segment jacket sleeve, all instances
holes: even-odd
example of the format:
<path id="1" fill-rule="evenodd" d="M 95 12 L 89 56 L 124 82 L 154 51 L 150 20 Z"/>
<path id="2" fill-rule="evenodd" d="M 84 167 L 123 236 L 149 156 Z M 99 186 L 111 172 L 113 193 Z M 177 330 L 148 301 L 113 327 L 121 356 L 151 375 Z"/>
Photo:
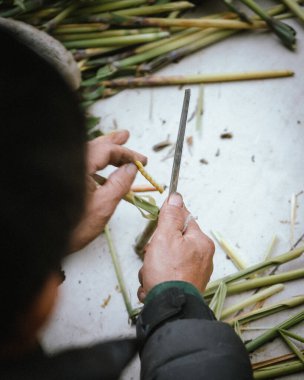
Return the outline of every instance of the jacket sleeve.
<path id="1" fill-rule="evenodd" d="M 181 282 L 167 282 L 153 289 L 153 296 L 150 295 L 137 321 L 137 334 L 142 343 L 141 354 L 141 380 L 252 380 L 252 372 L 248 354 L 242 342 L 231 327 L 224 323 L 217 321 L 212 312 L 206 304 L 195 287 L 187 283 Z"/>

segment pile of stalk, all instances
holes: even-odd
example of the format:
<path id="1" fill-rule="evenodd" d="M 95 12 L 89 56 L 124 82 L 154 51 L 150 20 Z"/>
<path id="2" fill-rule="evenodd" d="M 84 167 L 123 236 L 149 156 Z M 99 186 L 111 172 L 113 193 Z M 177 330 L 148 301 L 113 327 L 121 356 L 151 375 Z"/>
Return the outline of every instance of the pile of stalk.
<path id="1" fill-rule="evenodd" d="M 38 0 L 2 0 L 0 4 L 0 17 L 14 18 L 25 22 L 47 32 L 60 41 L 66 48 L 72 52 L 82 72 L 81 97 L 83 106 L 87 107 L 97 100 L 111 96 L 124 88 L 161 85 L 199 83 L 251 79 L 259 79 L 259 73 L 244 75 L 204 75 L 165 77 L 151 76 L 154 72 L 171 63 L 179 60 L 207 46 L 223 40 L 243 30 L 252 31 L 268 29 L 278 36 L 284 45 L 291 49 L 295 48 L 295 31 L 281 20 L 294 15 L 304 21 L 302 0 L 283 0 L 269 9 L 263 9 L 254 0 L 242 0 L 233 2 L 224 0 L 227 11 L 220 13 L 197 18 L 193 3 L 186 1 L 154 0 L 63 0 L 56 1 Z M 275 76 L 268 72 L 260 77 Z M 242 3 L 241 11 L 238 3 Z"/>
<path id="2" fill-rule="evenodd" d="M 281 73 L 271 72 L 241 74 L 203 75 L 164 77 L 153 75 L 156 71 L 197 51 L 245 30 L 254 33 L 258 30 L 268 30 L 274 33 L 284 45 L 291 49 L 296 47 L 295 31 L 282 20 L 294 16 L 304 21 L 302 0 L 281 0 L 269 9 L 263 9 L 254 0 L 224 1 L 228 9 L 224 12 L 197 18 L 193 12 L 185 13 L 196 6 L 187 1 L 145 0 L 62 0 L 56 1 L 30 0 L 2 0 L 0 4 L 0 16 L 21 20 L 47 32 L 60 41 L 74 56 L 82 73 L 82 81 L 80 90 L 82 105 L 87 108 L 97 100 L 111 96 L 125 88 L 148 86 L 187 84 L 275 77 L 290 75 L 290 72 Z M 281 271 L 281 265 L 299 258 L 304 251 L 304 247 L 294 248 L 289 252 L 247 268 L 237 260 L 233 260 L 239 270 L 234 274 L 225 277 L 209 284 L 204 294 L 206 300 L 218 319 L 229 323 L 242 338 L 242 332 L 251 329 L 247 325 L 252 322 L 285 310 L 303 306 L 304 302 L 304 295 L 298 294 L 291 298 L 272 305 L 264 306 L 264 300 L 283 290 L 285 282 L 304 278 L 304 269 Z M 282 339 L 293 353 L 254 364 L 254 379 L 266 379 L 275 378 L 304 370 L 304 358 L 303 353 L 294 342 L 304 342 L 304 338 L 288 330 L 304 321 L 304 311 L 291 314 L 290 318 L 269 329 L 255 339 L 245 343 L 247 349 L 250 353 L 276 338 Z M 123 276 L 108 226 L 105 231 L 119 283 L 129 316 L 132 320 L 139 311 L 132 308 L 123 280 Z M 153 221 L 157 219 L 159 210 L 153 201 L 130 191 L 124 199 L 138 208 L 145 217 Z M 252 290 L 252 296 L 225 308 L 226 297 Z M 95 180 L 102 185 L 106 179 L 96 175 Z M 215 236 L 227 249 L 227 245 L 220 236 Z M 253 306 L 250 312 L 244 311 Z"/>
<path id="3" fill-rule="evenodd" d="M 264 261 L 247 268 L 229 243 L 218 233 L 213 233 L 219 244 L 238 270 L 237 272 L 209 283 L 203 295 L 205 300 L 213 311 L 217 319 L 225 322 L 232 326 L 243 341 L 248 352 L 252 353 L 277 338 L 284 342 L 291 353 L 260 362 L 253 362 L 254 379 L 258 380 L 267 379 L 272 379 L 304 371 L 304 351 L 297 347 L 299 343 L 304 343 L 304 337 L 288 330 L 304 322 L 304 294 L 299 293 L 290 298 L 264 306 L 265 301 L 274 295 L 284 290 L 286 283 L 304 278 L 304 268 L 284 271 L 284 264 L 295 261 L 301 257 L 304 252 L 304 246 L 297 248 L 304 238 L 304 234 L 299 238 L 290 251 L 277 256 L 271 257 L 275 239 L 274 237 L 266 253 Z M 107 227 L 105 233 L 114 265 L 119 285 L 130 320 L 135 321 L 140 309 L 133 309 L 124 280 L 117 252 L 111 236 L 109 227 Z M 145 217 L 153 221 L 157 220 L 159 209 L 153 202 L 146 199 L 133 192 L 129 192 L 124 199 L 138 208 Z M 259 321 L 271 315 L 275 315 L 282 321 L 273 327 L 251 327 L 247 325 L 252 322 Z M 225 306 L 228 296 L 239 295 L 246 292 L 252 293 L 248 296 L 230 306 Z M 265 330 L 257 338 L 247 341 L 243 340 L 243 333 L 251 330 Z M 291 316 L 283 322 L 280 313 L 288 310 Z M 107 180 L 96 174 L 95 179 L 100 185 Z"/>
<path id="4" fill-rule="evenodd" d="M 251 340 L 244 341 L 247 352 L 252 353 L 261 347 L 277 338 L 281 339 L 292 353 L 260 362 L 252 363 L 254 371 L 254 379 L 272 379 L 291 374 L 304 371 L 304 356 L 302 350 L 298 347 L 299 343 L 304 343 L 304 337 L 288 330 L 304 321 L 304 294 L 298 294 L 291 298 L 264 306 L 265 300 L 283 290 L 286 282 L 304 278 L 304 268 L 276 273 L 277 269 L 284 264 L 300 257 L 304 251 L 304 247 L 300 247 L 250 267 L 240 270 L 236 273 L 210 283 L 204 293 L 204 297 L 217 318 L 231 325 L 243 341 L 242 332 L 253 330 L 264 330 L 262 334 Z M 290 317 L 271 327 L 252 327 L 248 326 L 251 322 L 261 320 L 266 317 L 277 314 L 280 319 L 279 313 L 285 310 L 290 310 Z M 224 307 L 226 296 L 238 294 L 249 291 L 253 294 L 240 301 L 235 303 L 231 306 Z M 301 311 L 293 312 L 292 309 L 301 306 Z"/>
<path id="5" fill-rule="evenodd" d="M 285 271 L 280 267 L 300 258 L 304 252 L 304 246 L 297 248 L 304 238 L 304 233 L 288 252 L 272 258 L 271 256 L 276 237 L 272 238 L 263 261 L 253 266 L 247 267 L 237 254 L 232 246 L 225 240 L 221 234 L 213 232 L 214 237 L 238 270 L 237 272 L 209 283 L 203 295 L 205 300 L 213 311 L 216 318 L 232 326 L 243 341 L 248 352 L 251 353 L 277 338 L 282 339 L 292 353 L 287 354 L 260 362 L 253 362 L 254 379 L 272 379 L 304 371 L 304 351 L 298 348 L 297 344 L 304 343 L 304 337 L 288 330 L 304 321 L 304 294 L 296 294 L 292 297 L 266 306 L 263 305 L 270 297 L 284 290 L 286 283 L 304 278 L 304 268 Z M 135 321 L 140 309 L 133 309 L 124 280 L 117 252 L 108 225 L 105 230 L 105 234 L 114 266 L 119 285 L 130 320 Z M 131 191 L 125 196 L 124 200 L 136 206 L 147 219 L 154 223 L 158 217 L 159 210 L 153 201 L 148 200 Z M 292 316 L 271 327 L 247 327 L 251 323 L 272 315 L 277 315 L 281 319 L 279 313 L 288 310 Z M 252 292 L 250 295 L 225 308 L 227 298 L 232 295 L 238 295 L 245 292 Z M 264 330 L 262 334 L 254 339 L 247 341 L 243 339 L 243 331 Z M 96 174 L 93 178 L 101 185 L 105 183 L 106 179 Z M 295 308 L 302 308 L 301 311 L 291 311 Z"/>

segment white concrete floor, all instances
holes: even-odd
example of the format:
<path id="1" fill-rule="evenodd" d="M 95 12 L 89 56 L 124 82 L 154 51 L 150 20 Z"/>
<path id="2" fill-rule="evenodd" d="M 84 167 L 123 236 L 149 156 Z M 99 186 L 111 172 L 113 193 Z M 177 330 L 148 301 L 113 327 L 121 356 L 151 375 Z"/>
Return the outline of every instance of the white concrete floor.
<path id="1" fill-rule="evenodd" d="M 287 51 L 271 33 L 242 33 L 208 48 L 162 70 L 162 74 L 170 75 L 175 74 L 242 72 L 262 70 L 289 69 L 296 71 L 292 78 L 208 85 L 204 86 L 204 108 L 202 137 L 195 131 L 195 118 L 188 123 L 186 135 L 193 136 L 193 145 L 190 150 L 185 144 L 179 187 L 187 206 L 197 218 L 203 230 L 208 234 L 212 230 L 219 231 L 238 248 L 239 254 L 248 265 L 262 261 L 266 248 L 274 233 L 280 238 L 273 254 L 279 254 L 288 250 L 291 245 L 290 221 L 290 201 L 292 193 L 298 193 L 304 189 L 303 163 L 304 159 L 304 79 L 303 72 L 304 50 L 304 29 L 295 19 L 289 22 L 298 32 L 297 52 Z M 53 317 L 43 335 L 43 343 L 46 349 L 52 352 L 70 346 L 75 346 L 112 338 L 133 335 L 135 330 L 130 326 L 121 295 L 117 289 L 117 281 L 104 236 L 100 236 L 86 248 L 69 258 L 64 264 L 67 277 L 60 290 L 60 300 Z M 172 159 L 162 160 L 168 150 L 156 153 L 152 149 L 153 145 L 166 139 L 168 133 L 173 142 L 176 138 L 183 96 L 183 89 L 176 87 L 127 90 L 109 99 L 97 103 L 93 108 L 94 113 L 102 118 L 100 128 L 106 132 L 113 130 L 116 121 L 119 128 L 130 129 L 131 136 L 128 146 L 149 156 L 148 170 L 160 182 L 169 184 L 172 163 Z M 122 201 L 110 223 L 123 270 L 126 283 L 134 307 L 138 306 L 136 294 L 138 285 L 137 272 L 142 264 L 133 251 L 134 240 L 145 224 L 144 220 L 135 208 Z M 214 279 L 235 271 L 234 267 L 218 246 L 214 261 Z M 278 339 L 256 353 L 254 361 L 279 355 L 288 351 Z M 266 302 L 270 304 L 289 296 L 303 294 L 303 280 L 286 284 L 285 290 Z M 298 197 L 297 221 L 294 232 L 295 240 L 304 232 L 304 194 Z M 273 326 L 296 310 L 255 322 L 256 326 Z M 122 379 L 139 379 L 139 364 L 136 360 Z M 195 110 L 198 94 L 198 86 L 191 86 L 192 94 L 189 114 Z M 297 268 L 303 264 L 303 258 L 284 266 L 280 271 Z M 225 131 L 233 132 L 233 139 L 222 140 L 219 135 Z M 244 338 L 260 335 L 261 331 L 250 331 Z M 160 206 L 166 196 L 155 196 Z M 285 379 L 302 379 L 302 374 L 291 376 Z M 103 308 L 102 303 L 110 295 L 110 302 Z M 138 175 L 137 183 L 146 183 L 142 177 Z M 208 160 L 208 166 L 199 162 L 201 158 Z"/>

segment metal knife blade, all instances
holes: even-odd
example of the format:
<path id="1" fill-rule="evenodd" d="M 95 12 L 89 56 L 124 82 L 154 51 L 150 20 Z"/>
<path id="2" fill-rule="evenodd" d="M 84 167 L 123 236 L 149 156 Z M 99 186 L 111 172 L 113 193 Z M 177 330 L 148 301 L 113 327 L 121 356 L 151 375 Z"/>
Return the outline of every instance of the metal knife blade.
<path id="1" fill-rule="evenodd" d="M 190 89 L 186 89 L 185 91 L 183 105 L 182 110 L 179 127 L 178 135 L 176 143 L 174 158 L 171 176 L 171 179 L 169 191 L 169 195 L 176 192 L 178 183 L 180 168 L 181 161 L 183 148 L 185 132 L 187 122 L 187 118 L 191 93 Z"/>

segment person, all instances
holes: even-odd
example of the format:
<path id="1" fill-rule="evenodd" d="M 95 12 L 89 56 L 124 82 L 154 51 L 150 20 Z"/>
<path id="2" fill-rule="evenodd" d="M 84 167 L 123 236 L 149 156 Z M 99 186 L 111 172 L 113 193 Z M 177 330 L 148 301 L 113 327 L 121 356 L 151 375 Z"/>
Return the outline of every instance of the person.
<path id="1" fill-rule="evenodd" d="M 137 169 L 132 163 L 135 159 L 145 164 L 146 157 L 123 146 L 128 141 L 128 132 L 122 130 L 86 143 L 85 118 L 79 106 L 77 97 L 57 71 L 37 53 L 2 28 L 0 32 L 2 51 L 6 53 L 0 62 L 0 105 L 1 137 L 0 141 L 1 173 L 0 197 L 1 201 L 0 233 L 1 238 L 0 295 L 1 308 L 0 321 L 0 379 L 5 380 L 53 379 L 60 380 L 85 380 L 117 379 L 135 354 L 140 351 L 141 363 L 141 379 L 174 379 L 243 380 L 252 379 L 250 362 L 242 342 L 229 326 L 216 320 L 201 295 L 209 280 L 212 270 L 213 243 L 200 229 L 196 221 L 191 219 L 185 232 L 184 225 L 189 213 L 180 194 L 171 195 L 161 208 L 157 230 L 146 248 L 144 262 L 139 275 L 140 283 L 137 296 L 145 304 L 137 322 L 137 339 L 116 340 L 87 347 L 71 349 L 48 357 L 39 344 L 39 332 L 51 314 L 61 280 L 60 263 L 66 255 L 81 248 L 101 233 L 122 197 L 127 193 L 136 175 Z M 103 186 L 96 187 L 91 175 L 110 164 L 117 167 Z"/>

